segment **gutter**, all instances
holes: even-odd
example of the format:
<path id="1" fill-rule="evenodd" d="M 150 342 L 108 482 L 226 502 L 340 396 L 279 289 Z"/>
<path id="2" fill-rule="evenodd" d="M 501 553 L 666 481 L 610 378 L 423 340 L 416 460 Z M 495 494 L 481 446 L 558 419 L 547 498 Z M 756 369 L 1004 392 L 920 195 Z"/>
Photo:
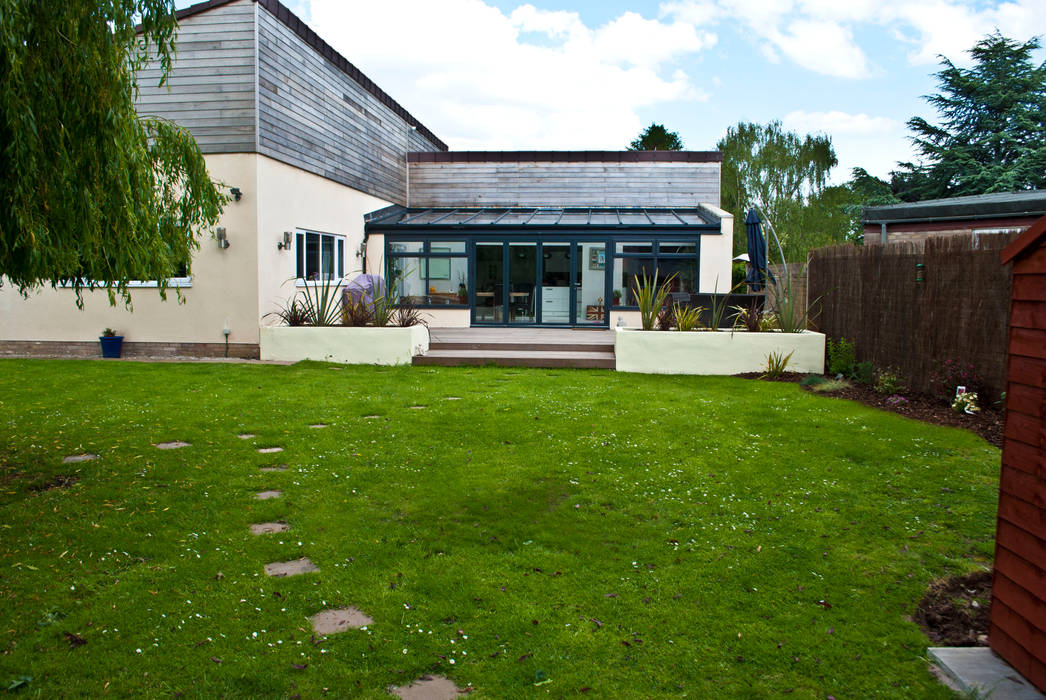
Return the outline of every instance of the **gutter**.
<path id="1" fill-rule="evenodd" d="M 953 216 L 932 216 L 884 219 L 862 219 L 862 225 L 886 225 L 902 223 L 927 223 L 943 221 L 952 221 L 998 219 L 1027 217 L 1032 218 L 1038 218 L 1044 215 L 1046 211 L 1021 211 L 1019 212 L 1011 212 L 963 215 Z"/>

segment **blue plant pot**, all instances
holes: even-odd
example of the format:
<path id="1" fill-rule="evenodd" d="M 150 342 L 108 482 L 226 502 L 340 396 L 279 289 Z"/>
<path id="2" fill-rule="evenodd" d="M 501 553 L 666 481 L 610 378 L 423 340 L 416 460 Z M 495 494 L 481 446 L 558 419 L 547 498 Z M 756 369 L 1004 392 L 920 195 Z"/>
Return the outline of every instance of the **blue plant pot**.
<path id="1" fill-rule="evenodd" d="M 120 358 L 122 348 L 123 336 L 101 336 L 99 339 L 101 345 L 102 355 L 103 358 Z"/>

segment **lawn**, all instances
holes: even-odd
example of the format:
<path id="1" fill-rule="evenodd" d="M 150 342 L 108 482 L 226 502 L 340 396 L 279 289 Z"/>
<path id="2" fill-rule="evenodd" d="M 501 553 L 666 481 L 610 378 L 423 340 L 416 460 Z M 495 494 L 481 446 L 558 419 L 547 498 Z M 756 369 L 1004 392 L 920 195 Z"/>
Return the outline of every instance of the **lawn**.
<path id="1" fill-rule="evenodd" d="M 0 360 L 0 689 L 26 677 L 13 696 L 376 697 L 425 673 L 445 675 L 478 697 L 574 696 L 643 697 L 948 698 L 926 667 L 926 638 L 909 617 L 930 580 L 991 565 L 1000 452 L 969 432 L 921 424 L 854 403 L 803 393 L 795 385 L 728 378 L 644 376 L 598 371 L 232 365 Z M 308 618 L 326 607 L 355 605 L 375 619 L 374 625 L 325 638 L 313 637 Z M 267 578 L 263 564 L 308 556 L 321 571 L 291 578 Z M 247 525 L 275 519 L 291 524 L 288 533 L 251 536 Z M 63 455 L 98 453 L 96 461 L 62 465 Z M 185 440 L 192 446 L 161 452 L 152 443 Z M 281 488 L 280 499 L 257 502 L 255 492 Z M 259 467 L 283 462 L 288 471 L 264 474 Z"/>

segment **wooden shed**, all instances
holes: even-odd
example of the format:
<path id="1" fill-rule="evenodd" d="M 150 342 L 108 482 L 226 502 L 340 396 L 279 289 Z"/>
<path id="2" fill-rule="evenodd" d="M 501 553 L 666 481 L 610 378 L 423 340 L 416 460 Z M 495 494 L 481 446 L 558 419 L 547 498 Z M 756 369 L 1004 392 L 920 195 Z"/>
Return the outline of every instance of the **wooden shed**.
<path id="1" fill-rule="evenodd" d="M 1005 441 L 1003 446 L 989 640 L 990 646 L 1040 690 L 1046 691 L 1046 219 L 1045 215 L 1002 251 L 1002 263 L 1013 263 L 1007 378 Z"/>

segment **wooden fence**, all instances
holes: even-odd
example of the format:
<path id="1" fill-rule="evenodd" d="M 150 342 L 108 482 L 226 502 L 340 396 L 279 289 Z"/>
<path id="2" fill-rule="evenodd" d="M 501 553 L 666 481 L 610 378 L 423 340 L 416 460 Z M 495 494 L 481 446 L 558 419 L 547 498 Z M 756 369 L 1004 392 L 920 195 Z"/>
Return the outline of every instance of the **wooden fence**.
<path id="1" fill-rule="evenodd" d="M 812 250 L 808 274 L 809 298 L 816 302 L 814 325 L 831 338 L 846 338 L 855 342 L 858 361 L 872 361 L 877 368 L 892 367 L 907 380 L 912 391 L 937 394 L 941 389 L 935 382 L 944 362 L 952 360 L 971 364 L 982 379 L 983 400 L 995 401 L 1005 389 L 1006 354 L 1011 270 L 1000 262 L 1000 250 L 1016 236 L 1002 235 L 973 239 L 962 237 L 929 238 L 923 243 L 894 243 L 883 246 L 837 246 Z"/>

